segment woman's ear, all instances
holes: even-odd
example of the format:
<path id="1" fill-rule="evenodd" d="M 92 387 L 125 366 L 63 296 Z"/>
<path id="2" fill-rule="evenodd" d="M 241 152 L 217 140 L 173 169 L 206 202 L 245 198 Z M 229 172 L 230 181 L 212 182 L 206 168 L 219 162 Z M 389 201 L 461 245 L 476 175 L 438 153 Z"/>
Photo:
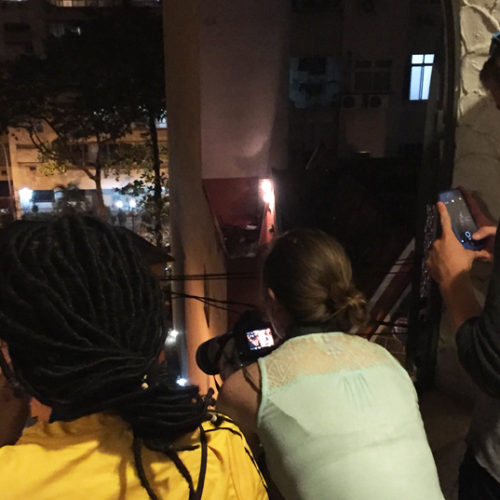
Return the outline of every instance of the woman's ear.
<path id="1" fill-rule="evenodd" d="M 31 417 L 35 418 L 39 421 L 44 422 L 49 422 L 52 410 L 51 408 L 43 404 L 33 397 L 30 402 L 30 409 Z"/>

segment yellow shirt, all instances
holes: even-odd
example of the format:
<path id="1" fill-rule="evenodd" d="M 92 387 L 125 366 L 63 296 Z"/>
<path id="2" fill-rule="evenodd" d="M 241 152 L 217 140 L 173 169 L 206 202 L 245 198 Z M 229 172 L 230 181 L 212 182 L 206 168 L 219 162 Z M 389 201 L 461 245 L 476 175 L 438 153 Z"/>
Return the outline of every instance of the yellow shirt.
<path id="1" fill-rule="evenodd" d="M 0 447 L 0 499 L 5 500 L 146 500 L 150 498 L 140 483 L 135 469 L 132 448 L 133 436 L 127 424 L 119 417 L 103 413 L 87 416 L 71 422 L 39 423 L 25 430 L 17 445 Z M 246 500 L 268 500 L 264 483 L 241 431 L 231 422 L 225 421 L 218 428 L 209 422 L 203 424 L 207 439 L 207 468 L 202 498 L 217 500 L 233 499 Z M 143 462 L 147 477 L 155 493 L 160 499 L 177 500 L 187 500 L 189 496 L 188 485 L 171 460 L 161 453 L 152 451 L 143 446 L 142 451 Z M 179 456 L 190 473 L 196 489 L 200 467 L 201 446 L 194 450 L 178 452 Z M 179 440 L 176 445 L 200 444 L 199 432 L 195 431 Z"/>

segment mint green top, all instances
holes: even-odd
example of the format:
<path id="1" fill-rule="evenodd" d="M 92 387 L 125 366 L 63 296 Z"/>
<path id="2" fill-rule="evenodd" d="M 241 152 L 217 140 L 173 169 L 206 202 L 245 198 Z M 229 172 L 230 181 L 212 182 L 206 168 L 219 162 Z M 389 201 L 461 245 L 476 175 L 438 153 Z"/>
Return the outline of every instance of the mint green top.
<path id="1" fill-rule="evenodd" d="M 413 384 L 407 373 L 387 350 L 376 344 L 355 336 L 335 332 L 300 336 L 290 339 L 269 355 L 259 360 L 262 396 L 258 414 L 257 430 L 266 455 L 266 462 L 272 478 L 287 500 L 443 500 L 435 465 L 426 437 Z"/>

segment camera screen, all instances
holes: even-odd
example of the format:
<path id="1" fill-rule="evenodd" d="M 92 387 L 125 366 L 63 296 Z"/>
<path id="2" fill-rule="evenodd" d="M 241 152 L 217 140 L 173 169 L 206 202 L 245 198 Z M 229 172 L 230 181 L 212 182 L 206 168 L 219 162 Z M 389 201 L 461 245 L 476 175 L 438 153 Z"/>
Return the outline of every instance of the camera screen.
<path id="1" fill-rule="evenodd" d="M 274 345 L 274 339 L 270 328 L 256 330 L 248 331 L 247 330 L 246 335 L 247 339 L 250 350 L 258 350 L 264 348 L 270 347 Z"/>

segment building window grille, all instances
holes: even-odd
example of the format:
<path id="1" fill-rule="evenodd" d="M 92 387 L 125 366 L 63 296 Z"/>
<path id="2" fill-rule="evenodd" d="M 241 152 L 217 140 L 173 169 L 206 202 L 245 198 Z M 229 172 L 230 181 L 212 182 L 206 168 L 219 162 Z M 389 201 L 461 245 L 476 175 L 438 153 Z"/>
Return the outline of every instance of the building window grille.
<path id="1" fill-rule="evenodd" d="M 353 85 L 352 87 L 354 92 L 369 93 L 389 93 L 391 86 L 391 78 L 392 60 L 377 60 L 375 61 L 359 60 L 354 62 Z"/>
<path id="2" fill-rule="evenodd" d="M 411 101 L 424 100 L 428 100 L 429 96 L 430 85 L 434 60 L 434 54 L 413 54 L 411 58 L 410 85 L 409 94 L 409 98 Z"/>

